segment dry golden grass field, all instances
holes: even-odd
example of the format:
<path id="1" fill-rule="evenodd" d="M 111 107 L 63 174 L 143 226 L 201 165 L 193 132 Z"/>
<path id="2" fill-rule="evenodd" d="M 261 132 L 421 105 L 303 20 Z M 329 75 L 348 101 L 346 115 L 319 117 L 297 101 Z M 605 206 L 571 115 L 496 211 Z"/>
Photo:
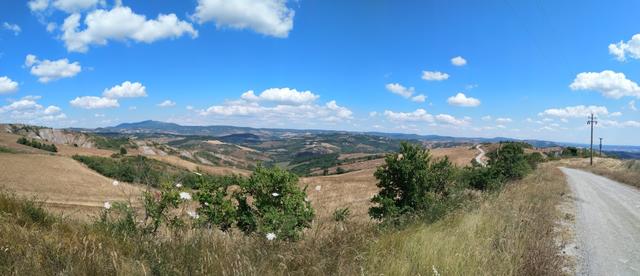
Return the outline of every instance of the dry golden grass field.
<path id="1" fill-rule="evenodd" d="M 130 200 L 134 202 L 139 198 L 144 187 L 140 185 L 133 185 L 120 182 L 118 186 L 113 186 L 113 180 L 105 177 L 91 170 L 74 160 L 66 157 L 40 154 L 14 154 L 0 153 L 0 182 L 4 189 L 29 198 L 34 198 L 38 201 L 45 202 L 45 206 L 56 211 L 60 211 L 75 217 L 82 217 L 102 208 L 105 201 L 125 201 Z"/>
<path id="2" fill-rule="evenodd" d="M 79 217 L 94 214 L 102 207 L 105 201 L 139 200 L 140 194 L 147 187 L 123 183 L 116 187 L 112 185 L 113 180 L 100 175 L 69 157 L 75 154 L 105 156 L 110 156 L 113 152 L 106 150 L 82 148 L 65 145 L 57 145 L 60 152 L 54 155 L 47 152 L 17 144 L 18 135 L 0 133 L 0 145 L 19 153 L 13 154 L 0 154 L 0 181 L 5 189 L 26 197 L 35 197 L 40 201 L 44 201 L 50 209 Z M 368 220 L 367 211 L 370 206 L 369 200 L 377 193 L 376 180 L 373 175 L 376 168 L 384 163 L 384 159 L 376 159 L 346 165 L 342 167 L 352 172 L 338 175 L 301 177 L 300 186 L 308 186 L 307 192 L 320 220 L 330 219 L 333 212 L 338 208 L 349 208 L 353 218 Z M 222 175 L 238 174 L 248 176 L 250 171 L 240 169 L 198 164 L 173 156 L 148 155 L 148 157 L 193 171 L 200 170 L 213 174 Z M 467 147 L 455 147 L 453 148 L 439 148 L 431 151 L 435 158 L 447 156 L 458 166 L 468 165 L 478 151 Z"/>

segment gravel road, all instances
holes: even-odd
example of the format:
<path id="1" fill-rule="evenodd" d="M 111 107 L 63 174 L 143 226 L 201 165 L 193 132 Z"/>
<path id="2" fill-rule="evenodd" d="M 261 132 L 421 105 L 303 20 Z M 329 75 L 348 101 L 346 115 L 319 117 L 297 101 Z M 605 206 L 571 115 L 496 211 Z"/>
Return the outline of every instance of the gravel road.
<path id="1" fill-rule="evenodd" d="M 578 262 L 577 275 L 640 275 L 640 191 L 636 188 L 613 181 L 609 179 L 576 169 L 560 168 L 564 173 L 576 199 L 576 231 Z"/>
<path id="2" fill-rule="evenodd" d="M 476 162 L 482 165 L 482 166 L 486 166 L 486 164 L 484 160 L 485 152 L 481 147 L 481 145 L 479 144 L 475 146 L 477 147 L 476 148 L 479 152 L 479 153 L 475 158 Z"/>

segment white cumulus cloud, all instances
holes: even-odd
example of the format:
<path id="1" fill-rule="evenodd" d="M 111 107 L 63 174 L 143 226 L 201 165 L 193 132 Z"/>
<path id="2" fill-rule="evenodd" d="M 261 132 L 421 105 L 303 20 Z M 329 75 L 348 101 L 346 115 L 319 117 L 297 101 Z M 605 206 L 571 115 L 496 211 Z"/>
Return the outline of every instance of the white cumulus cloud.
<path id="1" fill-rule="evenodd" d="M 640 34 L 635 34 L 628 42 L 621 41 L 615 44 L 610 44 L 608 48 L 609 48 L 609 53 L 613 55 L 620 61 L 626 61 L 627 56 L 634 59 L 640 59 Z"/>
<path id="2" fill-rule="evenodd" d="M 577 75 L 574 81 L 570 85 L 571 90 L 592 90 L 600 92 L 605 97 L 617 99 L 627 96 L 637 97 L 640 98 L 640 86 L 636 83 L 626 78 L 626 76 L 622 73 L 618 73 L 610 70 L 606 70 L 601 72 L 584 72 Z"/>
<path id="3" fill-rule="evenodd" d="M 18 90 L 18 83 L 12 80 L 8 77 L 7 76 L 4 76 L 0 77 L 0 94 L 2 94 L 14 92 Z"/>
<path id="4" fill-rule="evenodd" d="M 123 98 L 127 98 L 146 97 L 147 95 L 145 86 L 138 82 L 133 83 L 129 81 L 124 81 L 121 85 L 117 85 L 110 88 L 104 90 L 103 95 L 104 97 L 112 99 Z"/>
<path id="5" fill-rule="evenodd" d="M 390 83 L 385 86 L 387 90 L 395 94 L 402 96 L 402 97 L 407 98 L 411 97 L 415 91 L 415 87 L 410 87 L 408 88 L 398 83 Z"/>
<path id="6" fill-rule="evenodd" d="M 452 65 L 457 66 L 463 66 L 467 64 L 467 60 L 460 56 L 457 56 L 451 59 L 451 61 Z"/>
<path id="7" fill-rule="evenodd" d="M 447 101 L 450 105 L 466 107 L 475 107 L 480 105 L 481 104 L 480 100 L 477 99 L 472 97 L 468 97 L 463 93 L 457 93 L 455 96 L 449 97 Z"/>
<path id="8" fill-rule="evenodd" d="M 92 96 L 81 96 L 83 97 L 78 97 L 70 101 L 70 104 L 75 107 L 86 109 L 93 109 L 112 108 L 119 107 L 118 100 L 109 98 Z"/>
<path id="9" fill-rule="evenodd" d="M 415 121 L 434 122 L 434 116 L 430 114 L 424 109 L 418 109 L 412 112 L 396 112 L 388 110 L 385 110 L 383 114 L 390 120 L 395 121 Z"/>
<path id="10" fill-rule="evenodd" d="M 0 106 L 0 113 L 8 113 L 10 118 L 14 121 L 24 123 L 39 123 L 60 120 L 66 118 L 66 114 L 62 113 L 62 109 L 57 106 L 52 105 L 47 107 L 46 108 L 37 102 L 42 97 L 36 96 L 25 96 L 19 100 L 11 102 L 9 105 L 4 106 Z"/>
<path id="11" fill-rule="evenodd" d="M 176 105 L 176 103 L 170 100 L 166 100 L 158 104 L 159 107 L 172 107 Z"/>
<path id="12" fill-rule="evenodd" d="M 52 4 L 56 9 L 70 13 L 78 12 L 94 8 L 99 5 L 104 6 L 106 1 L 102 0 L 54 0 Z"/>
<path id="13" fill-rule="evenodd" d="M 421 103 L 425 102 L 425 101 L 427 97 L 423 94 L 418 94 L 420 95 L 417 95 L 413 97 L 411 97 L 411 101 Z"/>
<path id="14" fill-rule="evenodd" d="M 442 123 L 457 126 L 463 126 L 468 124 L 469 122 L 468 123 L 469 118 L 458 119 L 451 115 L 445 114 L 439 114 L 435 116 L 436 121 Z"/>
<path id="15" fill-rule="evenodd" d="M 596 115 L 606 115 L 609 113 L 607 108 L 603 106 L 591 106 L 579 105 L 577 106 L 573 106 L 562 108 L 556 108 L 548 109 L 538 114 L 540 116 L 551 116 L 565 118 L 578 118 L 583 117 L 585 118 L 592 113 Z"/>
<path id="16" fill-rule="evenodd" d="M 129 7 L 121 6 L 117 6 L 110 10 L 97 9 L 87 14 L 84 22 L 85 28 L 80 30 L 81 25 L 80 20 L 82 16 L 78 13 L 74 13 L 66 18 L 62 26 L 63 33 L 61 37 L 65 44 L 68 51 L 75 52 L 87 52 L 90 45 L 106 45 L 109 40 L 116 40 L 123 41 L 132 40 L 138 42 L 151 43 L 158 40 L 170 38 L 177 38 L 185 35 L 189 35 L 193 38 L 197 37 L 198 33 L 189 22 L 179 20 L 175 14 L 161 14 L 155 19 L 147 20 L 146 16 L 134 13 Z"/>
<path id="17" fill-rule="evenodd" d="M 53 61 L 49 60 L 38 60 L 36 56 L 31 54 L 26 56 L 25 62 L 25 66 L 30 68 L 30 73 L 33 75 L 38 77 L 38 81 L 42 83 L 46 83 L 60 79 L 65 78 L 69 78 L 73 77 L 82 71 L 82 68 L 78 62 L 70 63 L 68 59 L 61 59 Z"/>
<path id="18" fill-rule="evenodd" d="M 27 4 L 30 10 L 34 12 L 40 12 L 46 10 L 49 6 L 49 0 L 32 0 L 27 3 Z"/>
<path id="19" fill-rule="evenodd" d="M 445 80 L 449 78 L 449 75 L 446 73 L 441 72 L 437 71 L 423 71 L 422 78 L 423 80 L 432 81 L 441 81 Z"/>
<path id="20" fill-rule="evenodd" d="M 258 33 L 274 37 L 285 38 L 293 28 L 293 23 L 295 12 L 286 6 L 286 0 L 199 0 L 193 18 L 198 22 L 202 24 L 213 20 L 218 28 L 222 28 L 226 27 L 234 29 L 250 29 Z"/>
<path id="21" fill-rule="evenodd" d="M 318 99 L 320 97 L 310 91 L 299 91 L 295 89 L 287 88 L 271 88 L 265 90 L 259 95 L 255 95 L 252 90 L 246 92 L 241 95 L 241 99 L 248 101 L 263 101 L 274 102 L 283 104 L 287 104 L 298 105 L 310 103 Z"/>

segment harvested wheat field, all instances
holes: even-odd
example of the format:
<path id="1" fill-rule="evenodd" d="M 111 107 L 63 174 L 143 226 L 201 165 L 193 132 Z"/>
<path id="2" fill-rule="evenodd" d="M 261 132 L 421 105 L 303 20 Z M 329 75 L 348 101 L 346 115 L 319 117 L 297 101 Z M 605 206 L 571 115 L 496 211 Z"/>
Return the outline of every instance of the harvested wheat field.
<path id="1" fill-rule="evenodd" d="M 55 211 L 63 212 L 75 217 L 84 217 L 93 214 L 103 206 L 105 201 L 118 201 L 137 200 L 144 188 L 124 183 L 114 186 L 113 180 L 105 177 L 89 169 L 72 159 L 59 156 L 36 154 L 8 154 L 0 153 L 0 182 L 3 189 L 13 192 L 21 196 L 32 197 L 39 201 L 44 202 L 46 206 Z"/>
<path id="2" fill-rule="evenodd" d="M 376 180 L 373 175 L 374 169 L 368 169 L 359 171 L 337 175 L 310 177 L 302 178 L 300 183 L 304 186 L 308 186 L 307 191 L 308 197 L 317 213 L 317 216 L 320 221 L 330 218 L 334 211 L 338 208 L 350 208 L 351 216 L 358 219 L 368 220 L 367 212 L 370 205 L 370 200 L 378 191 L 376 184 Z"/>

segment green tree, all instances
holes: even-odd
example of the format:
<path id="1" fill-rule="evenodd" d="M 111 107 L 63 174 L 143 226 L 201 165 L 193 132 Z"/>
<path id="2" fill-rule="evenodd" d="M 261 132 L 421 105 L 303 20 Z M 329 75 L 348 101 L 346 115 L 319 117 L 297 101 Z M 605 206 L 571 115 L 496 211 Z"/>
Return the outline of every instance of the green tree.
<path id="1" fill-rule="evenodd" d="M 376 170 L 375 176 L 379 181 L 377 185 L 380 189 L 379 193 L 371 200 L 376 205 L 370 208 L 369 213 L 372 218 L 382 220 L 392 219 L 407 214 L 424 215 L 442 200 L 447 198 L 455 184 L 455 169 L 447 158 L 434 161 L 428 150 L 420 146 L 402 142 L 398 153 L 388 155 L 385 159 L 385 163 Z"/>
<path id="2" fill-rule="evenodd" d="M 126 155 L 127 153 L 127 151 L 125 147 L 120 147 L 119 153 L 121 154 L 119 155 Z"/>
<path id="3" fill-rule="evenodd" d="M 530 172 L 532 168 L 529 165 L 525 157 L 524 150 L 521 144 L 508 142 L 506 143 L 501 143 L 500 147 L 495 151 L 490 152 L 488 155 L 489 159 L 488 166 L 495 170 L 496 175 L 503 178 L 506 180 L 520 179 Z"/>

